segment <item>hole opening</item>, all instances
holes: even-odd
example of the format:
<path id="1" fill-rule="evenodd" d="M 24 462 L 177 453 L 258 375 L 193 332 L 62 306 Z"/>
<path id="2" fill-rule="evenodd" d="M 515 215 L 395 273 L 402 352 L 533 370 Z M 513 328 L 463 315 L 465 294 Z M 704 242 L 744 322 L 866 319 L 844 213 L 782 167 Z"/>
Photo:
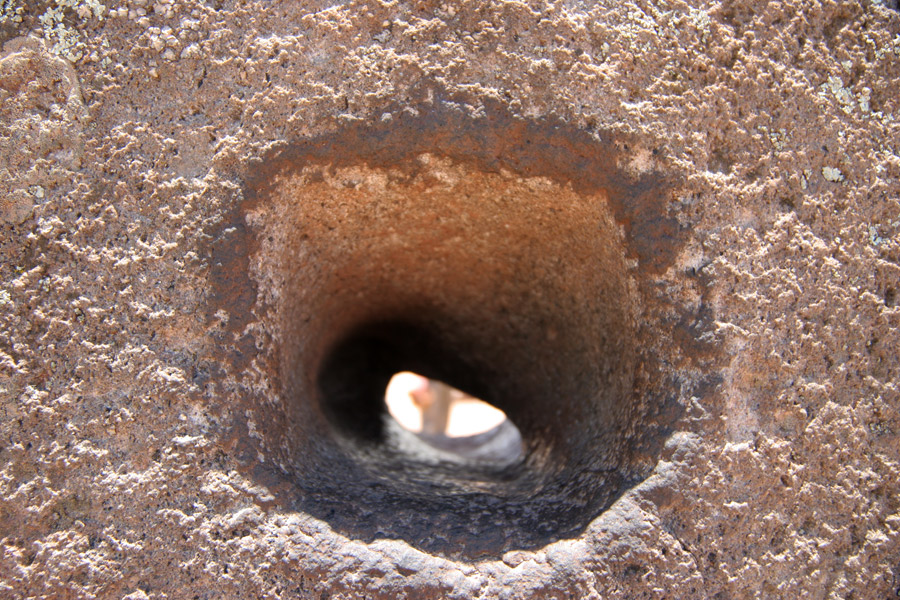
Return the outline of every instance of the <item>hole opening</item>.
<path id="1" fill-rule="evenodd" d="M 500 466 L 517 464 L 524 457 L 521 433 L 503 411 L 486 402 L 468 394 L 443 382 L 406 371 L 394 374 L 385 392 L 385 404 L 394 422 L 430 447 L 447 454 L 449 460 L 469 461 Z"/>
<path id="2" fill-rule="evenodd" d="M 621 233 L 602 192 L 588 197 L 545 181 L 484 172 L 425 155 L 418 160 L 422 171 L 411 179 L 392 178 L 377 169 L 356 167 L 285 179 L 261 237 L 273 287 L 279 290 L 277 315 L 283 392 L 289 410 L 283 462 L 304 487 L 304 508 L 318 515 L 329 505 L 328 522 L 349 528 L 356 535 L 389 535 L 447 548 L 518 543 L 572 530 L 616 496 L 625 479 L 628 442 L 637 405 L 633 401 L 635 349 L 635 291 L 628 272 Z M 499 409 L 508 417 L 504 452 L 482 442 L 463 449 L 445 436 L 431 438 L 405 430 L 390 416 L 383 397 L 393 375 L 407 370 L 447 384 Z M 505 541 L 491 540 L 488 531 L 496 531 Z"/>
<path id="3" fill-rule="evenodd" d="M 393 453 L 390 459 L 420 464 L 477 462 L 486 467 L 509 468 L 521 463 L 525 455 L 521 433 L 512 420 L 490 400 L 510 406 L 502 389 L 486 384 L 489 375 L 477 365 L 469 363 L 427 330 L 405 322 L 387 321 L 358 328 L 335 348 L 324 363 L 317 379 L 324 413 L 348 452 L 368 455 Z M 385 395 L 394 387 L 394 404 L 404 399 L 397 397 L 397 385 L 412 381 L 418 389 L 406 388 L 407 408 L 418 413 L 418 427 L 405 427 L 391 415 L 390 405 Z M 494 421 L 487 426 L 467 431 L 463 422 L 450 423 L 451 411 L 463 418 L 466 410 L 477 415 L 487 413 Z M 451 425 L 468 435 L 452 435 L 448 429 Z M 365 452 L 358 452 L 361 444 L 367 446 Z M 411 369 L 429 376 L 414 374 Z M 416 409 L 416 400 L 423 404 Z"/>
<path id="4" fill-rule="evenodd" d="M 236 343 L 230 359 L 241 375 L 247 433 L 238 440 L 255 474 L 281 500 L 355 539 L 400 538 L 425 551 L 470 558 L 537 546 L 578 533 L 623 491 L 648 474 L 671 414 L 666 413 L 672 388 L 659 375 L 658 338 L 674 333 L 681 307 L 641 304 L 655 293 L 648 269 L 664 271 L 677 244 L 675 225 L 664 213 L 657 176 L 619 173 L 615 147 L 560 124 L 530 123 L 496 114 L 482 122 L 438 106 L 433 113 L 388 124 L 370 134 L 358 127 L 331 139 L 303 142 L 279 155 L 250 188 L 255 198 L 245 206 L 237 231 L 252 231 L 253 251 L 231 260 L 227 243 L 219 244 L 216 259 L 249 273 L 257 291 L 250 304 L 255 318 L 228 322 Z M 522 452 L 515 461 L 488 463 L 449 457 L 391 419 L 383 396 L 392 377 L 403 370 L 443 382 L 498 407 L 519 430 Z M 225 268 L 216 280 L 220 296 L 246 302 Z M 443 156 L 427 153 L 440 146 Z"/>
<path id="5" fill-rule="evenodd" d="M 438 380 L 433 380 L 409 371 L 395 373 L 385 391 L 385 402 L 389 413 L 402 427 L 416 434 L 439 435 L 451 438 L 469 437 L 490 431 L 508 420 L 503 411 L 479 399 Z"/>

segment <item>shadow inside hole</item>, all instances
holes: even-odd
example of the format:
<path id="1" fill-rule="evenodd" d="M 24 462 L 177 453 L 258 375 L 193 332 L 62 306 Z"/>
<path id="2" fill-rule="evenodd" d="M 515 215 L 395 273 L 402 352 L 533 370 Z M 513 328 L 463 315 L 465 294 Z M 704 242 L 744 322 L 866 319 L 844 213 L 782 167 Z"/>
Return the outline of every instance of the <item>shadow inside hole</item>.
<path id="1" fill-rule="evenodd" d="M 383 440 L 386 426 L 390 421 L 384 400 L 384 395 L 394 374 L 405 371 L 415 371 L 432 380 L 449 381 L 458 389 L 472 389 L 471 394 L 490 402 L 485 393 L 490 390 L 474 367 L 444 345 L 437 337 L 421 327 L 400 321 L 368 324 L 351 334 L 333 350 L 321 369 L 318 379 L 323 412 L 340 433 L 352 440 L 373 443 Z"/>
<path id="2" fill-rule="evenodd" d="M 331 526 L 356 539 L 396 538 L 409 540 L 424 551 L 469 558 L 492 555 L 509 547 L 535 548 L 556 537 L 574 534 L 585 526 L 585 519 L 603 510 L 627 484 L 614 469 L 578 468 L 576 458 L 563 470 L 547 457 L 552 455 L 552 437 L 532 423 L 520 432 L 513 425 L 519 416 L 553 399 L 521 398 L 516 391 L 493 384 L 489 367 L 466 360 L 470 349 L 456 340 L 449 340 L 418 324 L 402 320 L 381 322 L 357 328 L 330 352 L 318 374 L 319 404 L 335 434 L 340 450 L 329 455 L 327 476 L 304 477 L 307 489 L 298 502 L 303 510 L 328 521 Z M 482 436 L 508 436 L 512 427 L 519 451 L 511 460 L 484 460 L 437 444 L 401 427 L 387 412 L 383 393 L 393 374 L 408 369 L 447 383 L 502 409 L 509 417 L 502 426 Z M 583 433 L 575 423 L 571 435 Z"/>
<path id="3" fill-rule="evenodd" d="M 323 412 L 337 432 L 342 445 L 349 454 L 359 456 L 377 472 L 387 463 L 402 467 L 405 460 L 409 471 L 424 468 L 439 468 L 435 474 L 450 480 L 471 481 L 484 477 L 486 485 L 495 479 L 506 481 L 525 459 L 522 435 L 511 419 L 507 418 L 491 429 L 471 436 L 453 437 L 446 435 L 443 427 L 438 431 L 411 432 L 391 416 L 385 401 L 385 392 L 396 372 L 413 371 L 430 374 L 425 380 L 437 382 L 453 381 L 457 390 L 478 390 L 479 397 L 502 401 L 504 391 L 486 384 L 486 375 L 434 335 L 424 328 L 409 323 L 394 321 L 367 325 L 354 332 L 331 353 L 318 378 Z M 493 406 L 491 400 L 482 401 Z"/>

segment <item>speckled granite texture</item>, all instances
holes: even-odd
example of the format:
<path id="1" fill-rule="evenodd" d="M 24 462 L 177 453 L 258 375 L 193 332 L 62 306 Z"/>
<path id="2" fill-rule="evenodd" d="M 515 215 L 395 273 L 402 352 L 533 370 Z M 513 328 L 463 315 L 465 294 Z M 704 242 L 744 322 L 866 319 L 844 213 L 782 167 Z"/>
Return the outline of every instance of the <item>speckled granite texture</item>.
<path id="1" fill-rule="evenodd" d="M 416 598 L 893 598 L 900 592 L 900 78 L 900 15 L 896 1 L 704 2 L 260 2 L 5 0 L 0 12 L 0 598 Z M 399 362 L 422 358 L 398 341 L 409 325 L 423 340 L 423 368 L 468 385 L 503 406 L 523 431 L 530 458 L 512 471 L 426 461 L 392 433 L 369 428 L 384 348 Z"/>

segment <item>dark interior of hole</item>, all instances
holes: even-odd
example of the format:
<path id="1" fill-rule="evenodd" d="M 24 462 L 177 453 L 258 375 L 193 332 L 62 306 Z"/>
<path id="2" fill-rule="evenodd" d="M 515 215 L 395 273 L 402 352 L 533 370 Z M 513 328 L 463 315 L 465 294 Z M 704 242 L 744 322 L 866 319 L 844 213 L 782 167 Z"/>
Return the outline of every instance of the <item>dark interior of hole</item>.
<path id="1" fill-rule="evenodd" d="M 621 473 L 592 466 L 582 468 L 578 459 L 561 468 L 552 456 L 559 433 L 547 421 L 562 419 L 561 433 L 577 438 L 588 434 L 573 414 L 549 417 L 558 401 L 546 394 L 523 398 L 518 390 L 503 383 L 528 368 L 527 349 L 516 355 L 493 354 L 490 365 L 472 359 L 488 341 L 453 337 L 440 329 L 440 315 L 417 312 L 400 319 L 376 321 L 351 329 L 327 354 L 316 377 L 320 406 L 344 451 L 329 455 L 328 462 L 305 479 L 306 492 L 298 502 L 303 510 L 328 521 L 335 528 L 357 539 L 370 540 L 383 537 L 406 539 L 424 550 L 462 558 L 491 555 L 512 547 L 538 547 L 552 539 L 574 533 L 615 498 L 626 484 Z M 520 429 L 528 457 L 504 465 L 461 461 L 429 461 L 423 445 L 421 455 L 394 447 L 383 395 L 390 378 L 399 371 L 411 371 L 446 383 L 502 409 Z M 559 365 L 560 377 L 578 379 L 580 374 Z"/>
<path id="2" fill-rule="evenodd" d="M 497 390 L 491 388 L 482 367 L 466 360 L 466 348 L 451 348 L 440 335 L 410 321 L 384 321 L 359 327 L 346 336 L 327 356 L 317 378 L 322 409 L 332 426 L 343 435 L 360 442 L 377 443 L 383 439 L 386 420 L 385 390 L 393 375 L 402 371 L 413 371 L 428 378 L 441 381 L 490 404 L 497 405 Z"/>

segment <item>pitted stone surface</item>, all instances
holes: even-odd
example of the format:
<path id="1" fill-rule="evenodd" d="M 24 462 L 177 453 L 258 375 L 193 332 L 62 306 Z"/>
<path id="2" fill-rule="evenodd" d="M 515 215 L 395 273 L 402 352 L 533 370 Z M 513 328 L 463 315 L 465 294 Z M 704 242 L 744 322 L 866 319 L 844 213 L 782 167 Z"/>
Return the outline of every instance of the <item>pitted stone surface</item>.
<path id="1" fill-rule="evenodd" d="M 571 3 L 483 2 L 214 3 L 132 1 L 104 8 L 98 3 L 4 4 L 0 25 L 0 596 L 46 598 L 314 598 L 735 597 L 888 598 L 900 590 L 900 393 L 897 389 L 900 261 L 900 17 L 895 3 L 631 2 Z M 680 324 L 648 342 L 664 363 L 650 366 L 681 385 L 675 392 L 661 448 L 633 451 L 646 476 L 576 533 L 544 545 L 465 560 L 424 551 L 401 539 L 356 540 L 302 509 L 284 506 L 282 481 L 268 474 L 267 431 L 239 401 L 251 389 L 266 397 L 270 375 L 256 358 L 269 341 L 251 260 L 261 251 L 241 207 L 264 160 L 294 144 L 388 122 L 429 103 L 454 102 L 474 120 L 498 106 L 513 118 L 558 123 L 610 145 L 615 169 L 634 178 L 662 176 L 675 187 L 659 201 L 679 243 L 672 259 L 653 264 L 652 253 L 640 254 L 642 214 L 616 215 L 647 283 L 645 313 L 651 321 Z"/>

